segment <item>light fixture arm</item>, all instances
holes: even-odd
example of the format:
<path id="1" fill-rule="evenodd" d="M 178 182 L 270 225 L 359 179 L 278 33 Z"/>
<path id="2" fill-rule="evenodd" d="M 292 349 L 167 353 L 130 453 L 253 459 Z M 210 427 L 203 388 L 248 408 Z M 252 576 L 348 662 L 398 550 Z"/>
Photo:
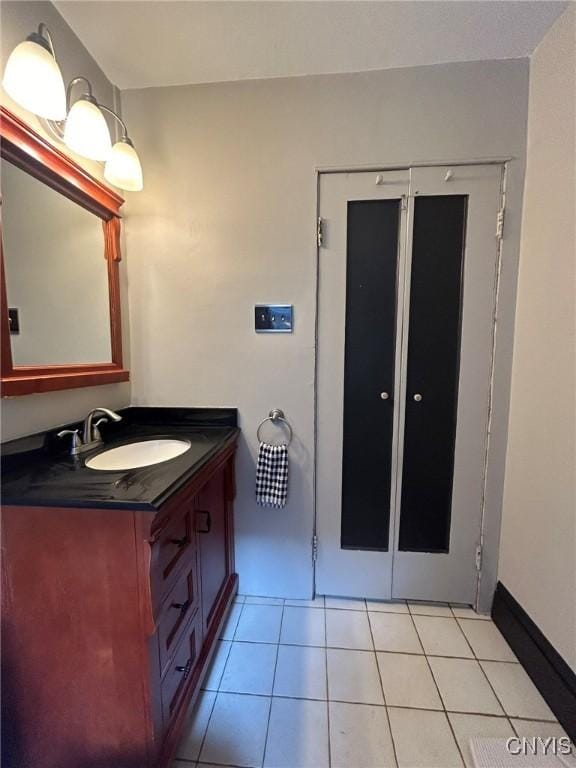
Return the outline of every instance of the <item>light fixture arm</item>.
<path id="1" fill-rule="evenodd" d="M 45 23 L 41 22 L 38 27 L 37 35 L 47 42 L 51 53 L 54 59 L 57 60 L 56 57 L 55 49 L 50 31 Z"/>
<path id="2" fill-rule="evenodd" d="M 97 103 L 98 107 L 103 111 L 111 115 L 120 125 L 122 129 L 122 135 L 121 140 L 126 143 L 132 144 L 132 142 L 128 136 L 127 126 L 120 116 L 113 110 L 103 104 Z"/>
<path id="3" fill-rule="evenodd" d="M 96 105 L 96 100 L 93 94 L 92 86 L 89 80 L 83 76 L 75 76 L 68 84 L 66 91 L 66 101 L 67 111 L 69 111 L 71 106 L 71 96 L 73 87 L 82 81 L 87 87 L 82 96 Z"/>
<path id="4" fill-rule="evenodd" d="M 115 111 L 101 103 L 94 97 L 91 83 L 85 76 L 75 76 L 69 83 L 66 90 L 67 108 L 69 112 L 71 105 L 71 98 L 73 87 L 80 83 L 84 83 L 86 87 L 82 97 L 97 106 L 101 111 L 106 113 L 113 117 L 120 125 L 122 129 L 122 135 L 121 140 L 132 145 L 132 143 L 128 136 L 127 126 L 120 116 Z"/>

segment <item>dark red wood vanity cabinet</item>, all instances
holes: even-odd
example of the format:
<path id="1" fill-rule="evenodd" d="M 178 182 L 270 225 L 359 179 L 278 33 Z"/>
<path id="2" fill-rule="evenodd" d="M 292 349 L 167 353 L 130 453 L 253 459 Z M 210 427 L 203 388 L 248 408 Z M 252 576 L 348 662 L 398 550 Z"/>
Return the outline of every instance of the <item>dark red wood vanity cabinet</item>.
<path id="1" fill-rule="evenodd" d="M 237 587 L 233 552 L 234 444 L 228 444 L 156 513 L 118 509 L 95 509 L 4 507 L 2 511 L 2 642 L 3 766 L 18 768 L 168 768 L 181 736 L 186 714 L 207 667 L 221 627 Z"/>

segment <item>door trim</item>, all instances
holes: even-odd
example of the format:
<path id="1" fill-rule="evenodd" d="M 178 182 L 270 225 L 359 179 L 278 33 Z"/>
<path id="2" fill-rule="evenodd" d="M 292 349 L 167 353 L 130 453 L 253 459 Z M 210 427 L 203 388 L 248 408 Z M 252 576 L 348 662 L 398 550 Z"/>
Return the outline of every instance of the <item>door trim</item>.
<path id="1" fill-rule="evenodd" d="M 495 314 L 492 328 L 493 340 L 490 364 L 490 381 L 486 443 L 480 537 L 483 566 L 478 574 L 475 607 L 479 612 L 489 612 L 496 588 L 504 483 L 504 474 L 499 466 L 494 466 L 495 454 L 506 448 L 511 372 L 510 364 L 507 371 L 501 359 L 502 373 L 506 376 L 505 389 L 498 392 L 499 405 L 502 420 L 500 440 L 504 439 L 504 445 L 494 446 L 492 423 L 494 409 L 496 375 L 500 373 L 496 358 L 498 353 L 498 319 L 500 315 L 500 303 L 501 275 L 505 246 L 504 237 L 498 242 L 497 265 L 495 285 Z M 323 165 L 314 167 L 316 194 L 315 213 L 311 229 L 316 254 L 314 400 L 313 531 L 313 549 L 318 546 L 317 533 L 317 512 L 318 410 L 318 356 L 320 247 L 317 241 L 317 224 L 320 213 L 320 179 L 323 174 L 342 173 L 399 171 L 414 168 L 446 166 L 502 165 L 501 198 L 506 201 L 507 184 L 511 163 L 518 160 L 513 156 L 493 156 L 484 158 L 409 161 L 396 163 L 371 163 L 343 165 Z M 509 337 L 504 351 L 499 350 L 499 357 L 511 357 L 513 349 L 513 336 Z M 511 266 L 514 272 L 511 278 L 516 286 L 518 263 L 517 258 Z M 313 594 L 316 594 L 316 562 L 314 558 L 313 565 Z M 511 330 L 510 326 L 500 332 L 504 339 Z M 513 329 L 515 306 L 511 311 L 511 323 Z M 510 246 L 518 252 L 518 242 Z M 492 491 L 489 495 L 489 487 L 492 483 Z M 399 523 L 395 519 L 394 528 Z M 407 227 L 410 219 L 407 215 Z"/>

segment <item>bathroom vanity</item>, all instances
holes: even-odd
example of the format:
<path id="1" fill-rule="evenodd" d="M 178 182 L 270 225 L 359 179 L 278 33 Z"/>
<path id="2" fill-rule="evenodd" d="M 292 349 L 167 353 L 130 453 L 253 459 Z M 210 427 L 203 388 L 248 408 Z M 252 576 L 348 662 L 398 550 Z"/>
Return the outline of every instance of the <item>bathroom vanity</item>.
<path id="1" fill-rule="evenodd" d="M 3 483 L 2 543 L 4 764 L 26 768 L 162 768 L 169 765 L 179 741 L 189 705 L 198 690 L 237 587 L 233 545 L 234 456 L 239 432 L 234 409 L 127 408 L 119 412 L 123 421 L 102 425 L 103 447 L 72 457 L 67 442 L 50 432 L 5 444 Z M 108 449 L 161 438 L 188 441 L 188 450 L 167 461 L 134 469 L 90 470 L 86 461 Z"/>

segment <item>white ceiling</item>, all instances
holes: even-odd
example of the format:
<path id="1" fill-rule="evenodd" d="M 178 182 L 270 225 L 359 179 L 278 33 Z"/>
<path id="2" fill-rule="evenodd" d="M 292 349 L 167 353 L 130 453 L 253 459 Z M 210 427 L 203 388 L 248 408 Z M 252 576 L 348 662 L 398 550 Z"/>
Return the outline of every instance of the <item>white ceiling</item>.
<path id="1" fill-rule="evenodd" d="M 493 0 L 365 2 L 361 0 L 305 2 L 295 1 L 226 2 L 93 0 L 56 0 L 55 5 L 113 83 L 122 89 L 246 79 L 349 72 L 459 61 L 528 57 L 568 3 L 562 2 Z"/>

